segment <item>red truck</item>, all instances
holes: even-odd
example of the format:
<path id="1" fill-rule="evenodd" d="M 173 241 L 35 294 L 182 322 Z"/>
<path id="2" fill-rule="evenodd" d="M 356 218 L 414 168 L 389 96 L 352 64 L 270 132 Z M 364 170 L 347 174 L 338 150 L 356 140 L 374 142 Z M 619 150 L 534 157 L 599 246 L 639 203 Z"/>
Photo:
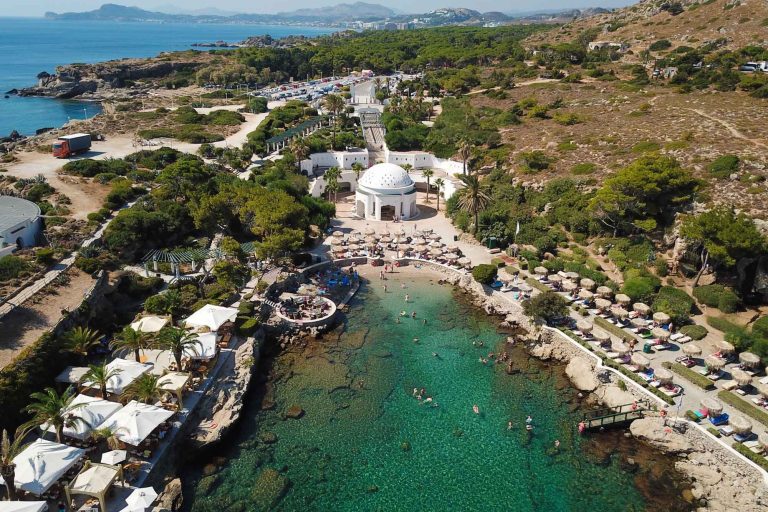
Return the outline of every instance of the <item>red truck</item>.
<path id="1" fill-rule="evenodd" d="M 79 133 L 79 134 L 68 135 L 59 137 L 57 141 L 52 144 L 52 153 L 55 158 L 67 158 L 73 155 L 86 152 L 91 148 L 91 138 L 90 134 Z"/>

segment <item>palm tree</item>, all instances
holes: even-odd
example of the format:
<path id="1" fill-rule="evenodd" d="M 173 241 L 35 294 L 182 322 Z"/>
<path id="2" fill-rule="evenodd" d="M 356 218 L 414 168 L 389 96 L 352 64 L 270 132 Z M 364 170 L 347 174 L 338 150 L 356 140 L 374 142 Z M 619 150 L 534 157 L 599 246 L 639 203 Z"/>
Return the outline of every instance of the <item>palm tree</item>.
<path id="1" fill-rule="evenodd" d="M 122 370 L 114 368 L 108 368 L 107 362 L 104 362 L 100 365 L 89 365 L 88 370 L 84 376 L 82 381 L 98 386 L 101 392 L 101 396 L 104 400 L 108 399 L 108 392 L 107 388 L 109 380 L 122 372 Z"/>
<path id="2" fill-rule="evenodd" d="M 335 146 L 335 139 L 339 114 L 342 112 L 345 106 L 345 102 L 343 98 L 336 94 L 330 94 L 325 97 L 324 104 L 327 111 L 331 113 L 333 117 L 332 136 L 332 150 Z"/>
<path id="3" fill-rule="evenodd" d="M 76 410 L 84 406 L 85 404 L 72 404 L 77 392 L 71 385 L 61 395 L 54 388 L 47 388 L 42 392 L 35 392 L 29 396 L 35 401 L 25 407 L 25 411 L 33 415 L 32 419 L 24 425 L 31 427 L 47 424 L 55 429 L 57 442 L 62 443 L 63 431 L 65 427 L 72 428 L 80 424 L 85 424 L 85 420 L 75 414 Z"/>
<path id="4" fill-rule="evenodd" d="M 324 179 L 326 183 L 326 188 L 328 192 L 330 200 L 330 194 L 333 193 L 334 195 L 334 203 L 336 200 L 336 194 L 338 190 L 339 186 L 338 180 L 341 175 L 341 170 L 337 167 L 331 167 L 326 171 L 324 175 Z"/>
<path id="5" fill-rule="evenodd" d="M 106 442 L 106 446 L 111 450 L 115 450 L 123 448 L 123 442 L 117 437 L 117 433 L 125 430 L 123 426 L 114 431 L 110 428 L 106 427 L 107 428 L 95 429 L 90 433 L 90 438 L 97 443 L 101 442 L 102 440 Z"/>
<path id="6" fill-rule="evenodd" d="M 441 189 L 444 187 L 445 183 L 443 179 L 438 177 L 435 181 L 437 201 L 437 210 L 439 213 L 440 209 L 440 197 Z"/>
<path id="7" fill-rule="evenodd" d="M 467 139 L 461 139 L 459 147 L 459 154 L 462 159 L 463 163 L 463 174 L 466 175 L 468 170 L 467 163 L 472 154 L 473 147 L 471 142 Z"/>
<path id="8" fill-rule="evenodd" d="M 65 350 L 73 353 L 79 356 L 83 361 L 87 357 L 89 350 L 93 348 L 99 344 L 100 335 L 97 331 L 84 327 L 77 327 L 66 333 L 64 337 L 65 343 Z"/>
<path id="9" fill-rule="evenodd" d="M 156 375 L 149 373 L 145 373 L 140 376 L 126 389 L 125 394 L 126 399 L 131 400 L 135 400 L 142 403 L 151 404 L 158 401 L 166 391 L 160 388 L 158 384 L 160 379 Z"/>
<path id="10" fill-rule="evenodd" d="M 413 167 L 411 164 L 407 163 L 406 163 L 401 166 L 403 170 L 404 170 L 409 174 L 412 169 L 413 171 Z"/>
<path id="11" fill-rule="evenodd" d="M 25 429 L 19 428 L 16 433 L 12 442 L 6 429 L 2 431 L 2 440 L 0 443 L 0 475 L 4 480 L 7 491 L 7 496 L 9 501 L 15 501 L 18 499 L 16 491 L 15 480 L 15 465 L 12 460 L 21 453 L 27 446 L 24 441 L 30 429 Z"/>
<path id="12" fill-rule="evenodd" d="M 422 171 L 422 176 L 426 178 L 427 186 L 426 203 L 429 203 L 430 181 L 433 175 L 434 175 L 434 171 L 431 169 L 426 169 Z"/>
<path id="13" fill-rule="evenodd" d="M 119 355 L 133 351 L 136 362 L 140 361 L 141 351 L 151 348 L 152 342 L 147 333 L 135 330 L 129 326 L 126 326 L 114 340 L 110 344 L 110 348 Z"/>
<path id="14" fill-rule="evenodd" d="M 356 179 L 359 183 L 360 175 L 364 169 L 364 167 L 362 163 L 356 161 L 351 166 L 354 173 L 355 173 Z"/>
<path id="15" fill-rule="evenodd" d="M 470 213 L 474 216 L 474 223 L 473 234 L 477 233 L 479 226 L 479 212 L 487 207 L 490 202 L 490 198 L 486 193 L 483 186 L 477 176 L 469 175 L 459 175 L 458 177 L 465 187 L 461 192 L 458 201 L 458 205 L 461 209 Z"/>
<path id="16" fill-rule="evenodd" d="M 180 372 L 182 366 L 180 361 L 185 350 L 189 349 L 196 352 L 200 346 L 197 334 L 188 332 L 183 329 L 175 327 L 166 327 L 158 335 L 159 346 L 163 349 L 171 351 L 176 362 L 177 368 Z"/>
<path id="17" fill-rule="evenodd" d="M 301 161 L 309 157 L 310 152 L 310 148 L 304 140 L 300 139 L 295 139 L 291 144 L 290 149 L 294 156 L 295 157 L 297 166 L 300 173 L 301 169 Z"/>

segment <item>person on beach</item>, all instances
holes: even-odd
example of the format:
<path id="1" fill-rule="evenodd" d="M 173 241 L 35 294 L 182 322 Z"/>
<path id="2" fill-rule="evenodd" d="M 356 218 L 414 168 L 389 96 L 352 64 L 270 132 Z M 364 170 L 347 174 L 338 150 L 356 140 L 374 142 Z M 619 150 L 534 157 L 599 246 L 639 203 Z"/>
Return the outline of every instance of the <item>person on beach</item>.
<path id="1" fill-rule="evenodd" d="M 480 414 L 480 412 L 479 408 L 475 403 L 472 408 L 474 413 L 476 414 Z"/>
<path id="2" fill-rule="evenodd" d="M 383 289 L 386 294 L 387 292 L 387 287 L 386 283 L 383 285 Z"/>

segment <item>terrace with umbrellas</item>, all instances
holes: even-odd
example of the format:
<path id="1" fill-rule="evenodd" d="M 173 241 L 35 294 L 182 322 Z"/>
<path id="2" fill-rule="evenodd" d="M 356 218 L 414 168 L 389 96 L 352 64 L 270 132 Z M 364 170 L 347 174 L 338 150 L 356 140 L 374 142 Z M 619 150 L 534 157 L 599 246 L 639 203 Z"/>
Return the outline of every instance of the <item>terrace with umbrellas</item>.
<path id="1" fill-rule="evenodd" d="M 768 426 L 749 418 L 718 399 L 718 393 L 725 391 L 743 397 L 744 403 L 763 411 L 768 410 L 768 378 L 758 355 L 744 351 L 737 355 L 733 345 L 724 339 L 718 339 L 711 343 L 703 340 L 696 342 L 676 330 L 670 316 L 662 312 L 653 312 L 649 305 L 631 300 L 627 295 L 614 293 L 610 287 L 598 286 L 592 279 L 582 278 L 575 272 L 550 273 L 545 267 L 535 267 L 529 279 L 535 279 L 536 288 L 549 288 L 561 294 L 571 305 L 571 316 L 559 322 L 561 327 L 572 329 L 573 334 L 606 358 L 612 359 L 662 393 L 675 399 L 679 409 L 685 404 L 692 416 L 716 429 L 718 433 L 744 445 L 755 453 L 762 453 L 768 449 Z M 704 389 L 689 382 L 669 369 L 681 365 L 712 382 L 711 389 Z M 507 290 L 507 283 L 500 289 Z M 518 275 L 514 281 L 522 281 Z"/>

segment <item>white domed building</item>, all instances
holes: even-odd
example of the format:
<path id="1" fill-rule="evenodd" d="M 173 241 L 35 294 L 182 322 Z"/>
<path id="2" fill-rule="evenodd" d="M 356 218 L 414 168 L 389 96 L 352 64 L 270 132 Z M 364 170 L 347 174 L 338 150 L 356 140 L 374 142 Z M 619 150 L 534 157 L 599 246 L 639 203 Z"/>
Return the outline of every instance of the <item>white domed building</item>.
<path id="1" fill-rule="evenodd" d="M 367 170 L 358 182 L 355 194 L 355 211 L 357 216 L 369 220 L 407 220 L 417 216 L 419 212 L 416 203 L 416 190 L 415 183 L 404 169 L 396 164 L 388 163 L 381 163 L 373 166 Z"/>

